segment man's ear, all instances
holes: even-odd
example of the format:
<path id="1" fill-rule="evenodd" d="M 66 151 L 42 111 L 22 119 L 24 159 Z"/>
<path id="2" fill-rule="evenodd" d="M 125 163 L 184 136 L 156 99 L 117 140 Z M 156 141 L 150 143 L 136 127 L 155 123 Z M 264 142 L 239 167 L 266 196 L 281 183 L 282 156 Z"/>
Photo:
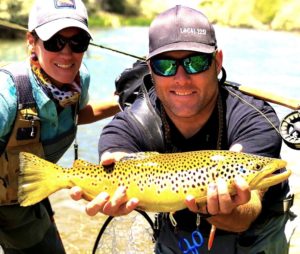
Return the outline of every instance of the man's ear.
<path id="1" fill-rule="evenodd" d="M 217 49 L 215 58 L 216 64 L 217 72 L 219 75 L 222 69 L 223 58 L 223 54 L 222 50 L 218 50 Z"/>
<path id="2" fill-rule="evenodd" d="M 147 63 L 150 74 L 152 74 L 152 69 L 150 64 L 150 60 L 147 60 Z"/>

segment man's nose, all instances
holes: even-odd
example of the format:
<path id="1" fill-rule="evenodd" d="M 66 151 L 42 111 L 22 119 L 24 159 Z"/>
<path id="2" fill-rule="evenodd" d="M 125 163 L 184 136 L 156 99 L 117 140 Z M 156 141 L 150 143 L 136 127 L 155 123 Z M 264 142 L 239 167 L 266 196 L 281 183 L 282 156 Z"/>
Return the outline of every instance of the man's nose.
<path id="1" fill-rule="evenodd" d="M 187 73 L 182 65 L 179 65 L 175 76 L 174 78 L 178 81 L 179 81 L 183 82 L 188 80 L 190 79 L 190 75 Z"/>

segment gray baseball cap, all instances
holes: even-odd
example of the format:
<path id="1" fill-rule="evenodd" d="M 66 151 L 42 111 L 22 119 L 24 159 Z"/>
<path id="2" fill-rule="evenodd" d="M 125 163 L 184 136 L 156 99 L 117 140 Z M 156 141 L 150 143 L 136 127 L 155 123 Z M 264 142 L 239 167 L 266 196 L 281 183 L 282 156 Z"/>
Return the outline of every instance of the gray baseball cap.
<path id="1" fill-rule="evenodd" d="M 49 39 L 55 34 L 61 30 L 68 27 L 76 27 L 80 28 L 84 30 L 92 37 L 90 32 L 88 28 L 88 16 L 87 11 L 85 6 L 81 0 L 36 0 L 31 10 L 29 16 L 28 25 L 28 29 L 31 33 L 34 29 L 41 40 L 45 41 Z"/>
<path id="2" fill-rule="evenodd" d="M 201 12 L 192 8 L 180 5 L 178 5 L 158 15 L 152 22 L 149 29 L 149 53 L 147 59 L 149 59 L 157 55 L 165 52 L 183 50 L 200 52 L 205 53 L 213 53 L 217 48 L 217 43 L 213 26 L 205 15 Z"/>

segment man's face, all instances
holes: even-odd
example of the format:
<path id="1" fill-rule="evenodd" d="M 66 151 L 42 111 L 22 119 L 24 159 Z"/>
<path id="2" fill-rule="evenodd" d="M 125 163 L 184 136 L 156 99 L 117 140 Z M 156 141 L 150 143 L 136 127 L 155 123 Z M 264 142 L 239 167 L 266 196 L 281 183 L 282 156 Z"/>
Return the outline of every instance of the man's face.
<path id="1" fill-rule="evenodd" d="M 218 91 L 218 81 L 217 77 L 222 67 L 222 51 L 217 51 L 208 70 L 200 73 L 192 74 L 188 74 L 184 69 L 182 65 L 179 66 L 175 75 L 167 77 L 160 76 L 154 73 L 151 67 L 151 71 L 158 97 L 161 101 L 168 115 L 172 118 L 192 118 L 203 115 L 207 109 L 213 106 L 217 97 Z M 160 59 L 164 58 L 181 59 L 194 55 L 196 52 L 184 51 L 174 51 L 161 54 L 159 57 Z"/>

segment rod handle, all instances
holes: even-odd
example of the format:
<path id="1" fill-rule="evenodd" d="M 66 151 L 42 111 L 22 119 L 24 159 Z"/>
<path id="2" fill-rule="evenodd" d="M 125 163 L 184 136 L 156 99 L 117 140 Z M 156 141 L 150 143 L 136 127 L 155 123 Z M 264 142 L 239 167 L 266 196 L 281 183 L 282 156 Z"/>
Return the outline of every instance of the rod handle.
<path id="1" fill-rule="evenodd" d="M 247 86 L 243 85 L 242 85 L 238 87 L 239 90 L 244 93 L 267 101 L 273 103 L 281 105 L 295 110 L 299 110 L 300 108 L 300 101 L 292 98 L 288 98 L 275 93 L 260 89 Z"/>

